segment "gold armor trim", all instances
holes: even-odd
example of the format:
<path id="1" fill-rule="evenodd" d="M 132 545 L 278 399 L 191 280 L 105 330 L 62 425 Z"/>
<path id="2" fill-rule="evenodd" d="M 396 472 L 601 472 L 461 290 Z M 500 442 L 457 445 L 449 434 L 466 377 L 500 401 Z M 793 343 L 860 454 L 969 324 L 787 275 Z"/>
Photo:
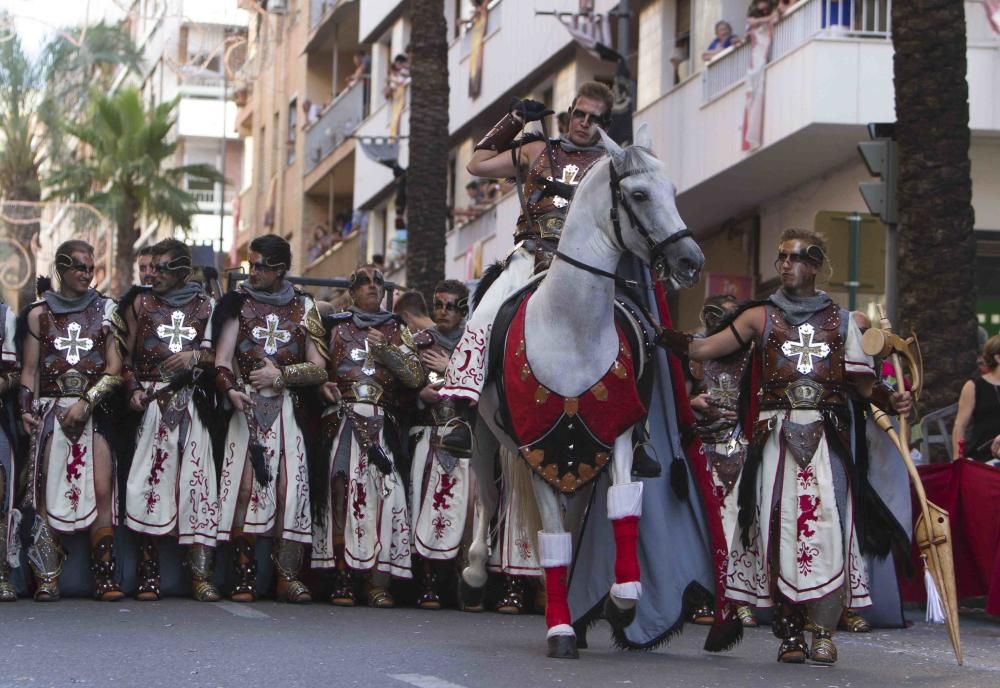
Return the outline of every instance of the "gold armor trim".
<path id="1" fill-rule="evenodd" d="M 368 403 L 377 405 L 381 399 L 384 391 L 381 385 L 371 380 L 359 381 L 352 384 L 352 389 L 356 402 Z"/>
<path id="2" fill-rule="evenodd" d="M 379 360 L 383 364 L 391 370 L 404 386 L 411 388 L 416 388 L 422 385 L 425 378 L 423 369 L 414 351 L 416 347 L 413 343 L 412 335 L 404 325 L 401 329 L 401 335 L 406 349 L 386 343 L 372 347 L 372 352 Z"/>
<path id="3" fill-rule="evenodd" d="M 793 409 L 814 409 L 818 408 L 819 402 L 823 398 L 824 386 L 808 378 L 801 378 L 788 384 L 785 390 L 785 395 L 788 398 Z"/>
<path id="4" fill-rule="evenodd" d="M 305 323 L 306 329 L 315 346 L 324 360 L 329 360 L 329 355 L 326 338 L 326 332 L 322 322 L 322 317 L 314 303 L 307 311 L 305 317 Z"/>
<path id="5" fill-rule="evenodd" d="M 402 325 L 400 329 L 400 336 L 403 344 L 413 351 L 417 350 L 417 347 L 414 341 L 412 333 L 407 325 Z"/>
<path id="6" fill-rule="evenodd" d="M 328 375 L 326 370 L 310 362 L 304 362 L 283 366 L 281 375 L 279 379 L 283 379 L 282 387 L 304 387 L 322 384 L 328 380 Z M 277 383 L 274 387 L 278 388 Z"/>
<path id="7" fill-rule="evenodd" d="M 127 335 L 128 327 L 126 321 L 119 312 L 118 308 L 115 308 L 112 313 L 112 328 L 113 336 L 119 353 L 124 359 L 127 354 Z"/>
<path id="8" fill-rule="evenodd" d="M 84 397 L 92 408 L 100 403 L 106 397 L 113 392 L 119 386 L 124 383 L 124 377 L 117 375 L 104 374 L 98 380 L 86 393 Z"/>
<path id="9" fill-rule="evenodd" d="M 61 395 L 68 397 L 86 397 L 89 383 L 87 376 L 75 370 L 70 370 L 56 378 L 56 383 Z"/>

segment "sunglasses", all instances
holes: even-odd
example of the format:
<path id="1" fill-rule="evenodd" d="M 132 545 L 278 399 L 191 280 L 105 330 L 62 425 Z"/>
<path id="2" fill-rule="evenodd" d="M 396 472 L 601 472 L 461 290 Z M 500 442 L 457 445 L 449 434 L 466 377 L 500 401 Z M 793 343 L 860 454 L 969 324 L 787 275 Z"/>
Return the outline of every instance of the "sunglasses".
<path id="1" fill-rule="evenodd" d="M 257 261 L 259 262 L 250 263 L 250 271 L 267 272 L 272 272 L 276 271 L 283 266 L 272 266 L 262 261 Z"/>
<path id="2" fill-rule="evenodd" d="M 586 126 L 588 126 L 592 123 L 603 125 L 606 125 L 610 120 L 610 115 L 598 115 L 575 108 L 569 113 L 573 119 L 580 121 Z"/>
<path id="3" fill-rule="evenodd" d="M 787 260 L 791 265 L 806 263 L 804 264 L 817 265 L 820 263 L 815 258 L 805 253 L 793 253 L 779 252 L 776 259 L 775 264 L 776 267 L 781 265 Z"/>
<path id="4" fill-rule="evenodd" d="M 150 272 L 164 274 L 170 273 L 184 269 L 188 269 L 185 267 L 173 267 L 168 263 L 157 263 L 149 265 Z"/>
<path id="5" fill-rule="evenodd" d="M 93 274 L 95 270 L 95 265 L 87 265 L 80 262 L 72 262 L 68 267 L 68 269 L 81 273 L 86 274 Z"/>
<path id="6" fill-rule="evenodd" d="M 443 310 L 447 312 L 461 312 L 465 309 L 456 301 L 449 301 L 445 302 L 438 299 L 433 300 L 433 310 Z"/>

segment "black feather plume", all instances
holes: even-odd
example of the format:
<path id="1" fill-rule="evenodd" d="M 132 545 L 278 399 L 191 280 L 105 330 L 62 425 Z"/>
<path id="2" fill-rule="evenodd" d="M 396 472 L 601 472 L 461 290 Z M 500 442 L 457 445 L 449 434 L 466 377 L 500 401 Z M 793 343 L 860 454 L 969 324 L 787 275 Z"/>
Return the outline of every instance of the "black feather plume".
<path id="1" fill-rule="evenodd" d="M 40 297 L 46 292 L 52 290 L 52 281 L 50 276 L 39 275 L 36 280 L 36 294 Z"/>
<path id="2" fill-rule="evenodd" d="M 685 461 L 676 455 L 670 465 L 670 480 L 671 486 L 675 494 L 680 500 L 685 501 L 689 498 L 688 470 Z"/>

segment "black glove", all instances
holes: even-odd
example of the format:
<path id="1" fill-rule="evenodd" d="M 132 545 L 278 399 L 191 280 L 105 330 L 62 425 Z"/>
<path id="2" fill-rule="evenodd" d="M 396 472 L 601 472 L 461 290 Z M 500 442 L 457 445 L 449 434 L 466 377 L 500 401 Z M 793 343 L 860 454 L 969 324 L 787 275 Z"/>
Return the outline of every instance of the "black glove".
<path id="1" fill-rule="evenodd" d="M 567 200 L 572 200 L 576 187 L 557 180 L 544 179 L 543 183 L 544 193 L 545 196 L 559 196 Z"/>
<path id="2" fill-rule="evenodd" d="M 657 344 L 666 348 L 678 356 L 684 356 L 688 355 L 689 346 L 693 339 L 692 335 L 681 331 L 665 328 L 660 330 L 656 340 Z"/>
<path id="3" fill-rule="evenodd" d="M 547 116 L 554 114 L 553 110 L 547 108 L 544 103 L 529 99 L 513 99 L 509 110 L 511 114 L 515 114 L 519 117 L 526 123 L 532 121 L 538 121 L 543 119 Z"/>

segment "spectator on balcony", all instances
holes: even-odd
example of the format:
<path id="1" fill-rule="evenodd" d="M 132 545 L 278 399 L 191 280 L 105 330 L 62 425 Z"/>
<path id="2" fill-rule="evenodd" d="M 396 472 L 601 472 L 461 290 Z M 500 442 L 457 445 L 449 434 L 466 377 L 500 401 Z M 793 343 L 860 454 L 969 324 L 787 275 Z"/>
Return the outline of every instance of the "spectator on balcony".
<path id="1" fill-rule="evenodd" d="M 307 125 L 310 125 L 319 120 L 322 111 L 322 107 L 319 103 L 314 103 L 308 98 L 303 101 L 302 106 Z"/>
<path id="2" fill-rule="evenodd" d="M 388 75 L 384 92 L 384 96 L 388 99 L 394 98 L 396 94 L 401 92 L 404 87 L 410 83 L 410 66 L 409 61 L 405 54 L 398 54 L 393 60 L 389 67 Z"/>
<path id="3" fill-rule="evenodd" d="M 350 88 L 360 81 L 365 81 L 370 78 L 371 64 L 371 59 L 365 50 L 360 49 L 355 52 L 353 57 L 354 71 L 346 78 L 346 87 Z"/>
<path id="4" fill-rule="evenodd" d="M 317 223 L 314 227 L 312 238 L 312 243 L 308 251 L 308 259 L 310 263 L 321 257 L 335 242 L 335 238 L 332 236 L 326 223 Z"/>
<path id="5" fill-rule="evenodd" d="M 987 371 L 980 377 L 968 380 L 961 389 L 952 436 L 953 456 L 985 462 L 1000 458 L 1000 335 L 995 335 L 988 340 L 983 348 L 983 358 Z"/>
<path id="6" fill-rule="evenodd" d="M 715 37 L 709 45 L 706 51 L 702 53 L 702 58 L 705 62 L 709 62 L 722 52 L 731 47 L 738 47 L 742 42 L 740 38 L 733 35 L 732 26 L 726 21 L 722 20 L 715 24 Z"/>

